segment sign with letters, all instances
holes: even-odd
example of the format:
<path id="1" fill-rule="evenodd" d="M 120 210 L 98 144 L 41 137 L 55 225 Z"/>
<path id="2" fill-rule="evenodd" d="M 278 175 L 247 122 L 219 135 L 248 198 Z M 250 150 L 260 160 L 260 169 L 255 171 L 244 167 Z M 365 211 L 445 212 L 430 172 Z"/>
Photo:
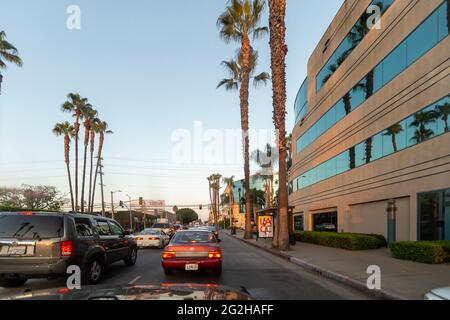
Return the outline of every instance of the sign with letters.
<path id="1" fill-rule="evenodd" d="M 273 217 L 271 216 L 259 216 L 258 219 L 258 237 L 261 238 L 273 238 Z"/>

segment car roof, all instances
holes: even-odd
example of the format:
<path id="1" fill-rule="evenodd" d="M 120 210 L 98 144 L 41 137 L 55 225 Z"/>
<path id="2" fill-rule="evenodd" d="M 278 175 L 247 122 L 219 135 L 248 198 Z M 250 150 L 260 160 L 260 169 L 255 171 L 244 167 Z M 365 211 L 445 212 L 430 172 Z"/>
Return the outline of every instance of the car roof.
<path id="1" fill-rule="evenodd" d="M 5 215 L 12 215 L 12 216 L 21 214 L 22 213 L 32 213 L 39 216 L 69 216 L 77 218 L 98 218 L 108 220 L 114 220 L 110 218 L 97 215 L 93 214 L 84 213 L 60 212 L 52 212 L 38 211 L 34 211 L 22 210 L 24 211 L 8 212 L 0 212 L 0 214 Z"/>

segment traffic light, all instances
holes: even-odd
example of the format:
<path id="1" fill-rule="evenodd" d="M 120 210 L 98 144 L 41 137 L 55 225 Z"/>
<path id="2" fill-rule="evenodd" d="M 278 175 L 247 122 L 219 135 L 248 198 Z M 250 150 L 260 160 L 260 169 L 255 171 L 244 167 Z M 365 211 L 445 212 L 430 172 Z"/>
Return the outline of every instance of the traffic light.
<path id="1" fill-rule="evenodd" d="M 119 201 L 119 206 L 123 208 L 124 206 L 124 205 L 123 201 Z"/>
<path id="2" fill-rule="evenodd" d="M 202 205 L 199 205 L 199 210 L 202 210 Z"/>
<path id="3" fill-rule="evenodd" d="M 143 199 L 141 196 L 139 199 L 139 205 L 142 206 L 143 204 Z"/>

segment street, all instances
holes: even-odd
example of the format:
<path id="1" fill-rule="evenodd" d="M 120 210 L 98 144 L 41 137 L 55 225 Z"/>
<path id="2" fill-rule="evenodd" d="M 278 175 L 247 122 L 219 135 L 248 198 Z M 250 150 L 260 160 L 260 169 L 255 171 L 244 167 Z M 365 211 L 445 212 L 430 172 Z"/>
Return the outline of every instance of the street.
<path id="1" fill-rule="evenodd" d="M 206 273 L 197 273 L 177 272 L 170 276 L 165 276 L 160 263 L 161 249 L 145 249 L 139 251 L 137 264 L 133 267 L 127 269 L 122 262 L 116 263 L 108 268 L 100 286 L 116 286 L 132 284 L 136 285 L 170 283 L 207 283 L 218 284 L 237 289 L 245 288 L 255 299 L 272 300 L 304 300 L 317 299 L 321 300 L 354 299 L 370 299 L 366 295 L 354 290 L 307 272 L 281 258 L 277 257 L 237 240 L 222 232 L 222 240 L 221 245 L 224 253 L 223 272 L 221 277 Z M 0 297 L 18 294 L 31 290 L 39 290 L 66 286 L 63 280 L 30 280 L 23 287 L 14 289 L 0 289 Z"/>

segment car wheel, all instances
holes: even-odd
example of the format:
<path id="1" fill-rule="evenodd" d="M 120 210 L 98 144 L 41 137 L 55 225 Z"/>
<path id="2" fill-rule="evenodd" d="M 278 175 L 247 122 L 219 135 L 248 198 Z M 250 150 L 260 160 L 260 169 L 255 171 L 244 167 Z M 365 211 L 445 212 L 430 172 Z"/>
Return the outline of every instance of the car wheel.
<path id="1" fill-rule="evenodd" d="M 124 261 L 127 266 L 134 266 L 136 264 L 137 258 L 137 250 L 136 248 L 132 248 L 130 253 L 129 255 Z"/>
<path id="2" fill-rule="evenodd" d="M 94 285 L 98 284 L 103 274 L 103 265 L 101 259 L 97 257 L 93 257 L 95 258 L 91 258 L 85 267 L 82 284 L 85 285 Z"/>
<path id="3" fill-rule="evenodd" d="M 25 278 L 5 278 L 2 276 L 0 276 L 0 287 L 9 288 L 15 288 L 23 286 L 27 281 L 29 279 Z"/>
<path id="4" fill-rule="evenodd" d="M 165 275 L 172 275 L 173 273 L 173 269 L 164 268 L 164 271 Z"/>

